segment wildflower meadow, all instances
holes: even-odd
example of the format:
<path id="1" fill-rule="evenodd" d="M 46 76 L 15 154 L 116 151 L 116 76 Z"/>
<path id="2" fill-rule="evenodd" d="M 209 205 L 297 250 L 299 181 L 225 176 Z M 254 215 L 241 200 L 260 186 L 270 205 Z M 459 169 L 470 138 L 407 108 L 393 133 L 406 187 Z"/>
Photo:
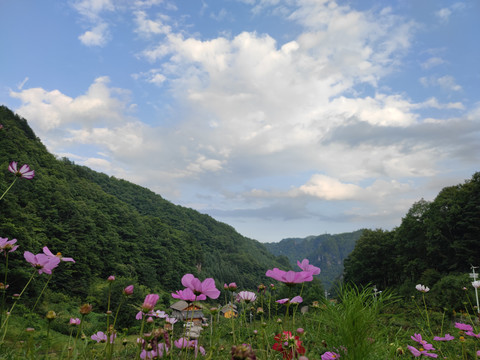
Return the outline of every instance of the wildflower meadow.
<path id="1" fill-rule="evenodd" d="M 465 288 L 465 310 L 456 314 L 429 306 L 429 285 L 419 284 L 415 287 L 417 295 L 407 300 L 388 290 L 380 291 L 373 286 L 338 285 L 333 298 L 327 298 L 326 294 L 318 293 L 316 301 L 305 303 L 303 296 L 310 283 L 321 270 L 306 259 L 297 261 L 297 270 L 261 269 L 270 283 L 261 284 L 255 289 L 242 289 L 234 282 L 222 285 L 212 278 L 200 278 L 190 273 L 183 274 L 177 289 L 170 292 L 170 308 L 160 305 L 161 294 L 149 293 L 140 301 L 135 301 L 136 290 L 144 288 L 141 284 L 126 283 L 114 274 L 105 279 L 105 312 L 99 312 L 86 298 L 75 308 L 60 307 L 61 299 L 45 304 L 41 297 L 47 292 L 50 279 L 60 272 L 77 265 L 75 257 L 67 257 L 44 246 L 39 253 L 31 252 L 39 249 L 22 249 L 22 239 L 11 239 L 0 237 L 0 250 L 3 255 L 1 291 L 0 330 L 0 358 L 5 359 L 284 359 L 322 359 L 398 359 L 420 357 L 448 359 L 474 359 L 480 356 L 480 332 L 478 308 L 471 303 L 467 294 L 480 288 L 480 281 L 474 281 Z M 25 268 L 30 268 L 30 276 L 19 293 L 11 293 L 8 285 L 15 268 L 9 269 L 9 258 L 23 256 Z M 9 163 L 8 170 L 13 176 L 12 182 L 0 197 L 1 201 L 19 179 L 34 180 L 35 172 L 26 164 L 19 166 L 16 161 Z M 45 285 L 35 299 L 26 299 L 29 286 L 39 280 Z M 133 310 L 135 315 L 125 320 L 125 315 Z M 119 318 L 129 327 L 119 326 Z"/>

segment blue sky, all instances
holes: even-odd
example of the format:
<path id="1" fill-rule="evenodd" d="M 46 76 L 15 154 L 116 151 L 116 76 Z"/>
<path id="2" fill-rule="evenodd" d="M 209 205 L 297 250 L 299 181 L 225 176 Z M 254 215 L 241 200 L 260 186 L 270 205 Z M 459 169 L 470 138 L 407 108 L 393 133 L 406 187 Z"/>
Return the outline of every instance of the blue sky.
<path id="1" fill-rule="evenodd" d="M 363 227 L 393 229 L 414 203 L 422 198 L 432 200 L 443 187 L 462 183 L 480 169 L 480 51 L 480 3 L 476 1 L 425 1 L 215 0 L 81 0 L 71 1 L 5 0 L 0 3 L 0 102 L 24 117 L 51 152 L 98 171 L 145 186 L 174 203 L 194 208 L 236 228 L 242 234 L 266 243 L 286 238 L 353 231 Z"/>

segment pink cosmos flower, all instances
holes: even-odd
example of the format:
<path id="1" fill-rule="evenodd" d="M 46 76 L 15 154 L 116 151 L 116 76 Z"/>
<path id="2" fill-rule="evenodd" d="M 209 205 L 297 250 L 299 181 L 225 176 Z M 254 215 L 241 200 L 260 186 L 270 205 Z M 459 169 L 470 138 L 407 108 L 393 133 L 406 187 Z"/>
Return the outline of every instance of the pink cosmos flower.
<path id="1" fill-rule="evenodd" d="M 341 356 L 333 352 L 326 352 L 321 356 L 321 360 L 330 360 L 339 359 L 340 357 Z"/>
<path id="2" fill-rule="evenodd" d="M 417 283 L 416 288 L 417 290 L 424 293 L 428 292 L 430 289 L 424 285 L 418 284 Z"/>
<path id="3" fill-rule="evenodd" d="M 314 280 L 311 272 L 302 271 L 300 272 L 288 271 L 284 271 L 277 268 L 272 269 L 274 270 L 267 270 L 266 275 L 267 276 L 284 283 L 288 285 L 293 285 Z"/>
<path id="4" fill-rule="evenodd" d="M 206 300 L 206 296 L 202 294 L 196 296 L 191 289 L 187 288 L 183 290 L 177 290 L 176 293 L 171 293 L 172 297 L 175 298 L 183 300 L 188 302 L 192 302 L 197 300 L 201 301 L 202 300 Z"/>
<path id="5" fill-rule="evenodd" d="M 159 295 L 157 294 L 148 294 L 145 299 L 144 302 L 141 307 L 143 312 L 146 313 L 152 311 L 159 299 Z"/>
<path id="6" fill-rule="evenodd" d="M 29 165 L 25 164 L 19 169 L 17 169 L 18 163 L 19 162 L 13 161 L 9 164 L 8 170 L 14 174 L 16 176 L 27 179 L 28 180 L 32 179 L 35 175 L 35 171 L 30 169 Z"/>
<path id="7" fill-rule="evenodd" d="M 433 353 L 428 353 L 427 350 L 423 349 L 421 349 L 419 350 L 412 346 L 408 345 L 407 347 L 410 352 L 416 357 L 423 355 L 427 357 L 436 358 L 438 357 L 438 355 Z"/>
<path id="8" fill-rule="evenodd" d="M 103 343 L 107 342 L 107 335 L 101 331 L 100 331 L 95 334 L 91 336 L 91 339 L 97 341 L 98 344 L 100 342 Z M 115 338 L 116 338 L 116 334 L 112 334 L 111 336 L 110 334 L 110 343 L 113 343 Z"/>
<path id="9" fill-rule="evenodd" d="M 206 278 L 203 282 L 196 278 L 191 274 L 187 274 L 182 277 L 181 283 L 187 288 L 191 289 L 196 296 L 198 301 L 198 295 L 204 295 L 212 299 L 216 299 L 220 296 L 220 291 L 216 288 L 214 278 Z"/>
<path id="10" fill-rule="evenodd" d="M 411 339 L 417 342 L 422 345 L 422 347 L 426 350 L 435 350 L 431 344 L 428 344 L 426 340 L 423 340 L 421 334 L 416 334 L 415 332 L 414 336 L 411 336 Z"/>
<path id="11" fill-rule="evenodd" d="M 107 278 L 108 283 L 109 282 L 111 282 L 115 281 L 115 276 L 111 275 Z"/>
<path id="12" fill-rule="evenodd" d="M 313 274 L 311 275 L 316 275 L 320 274 L 321 270 L 321 269 L 313 265 L 309 264 L 309 260 L 307 259 L 303 259 L 302 262 L 297 261 L 297 265 L 304 271 L 310 272 Z"/>
<path id="13" fill-rule="evenodd" d="M 284 304 L 289 302 L 289 298 L 286 298 L 277 300 L 275 301 L 280 304 Z"/>
<path id="14" fill-rule="evenodd" d="M 178 321 L 178 319 L 171 317 L 173 318 L 171 318 L 167 316 L 166 316 L 165 320 L 167 320 L 165 321 L 173 325 L 174 324 Z"/>
<path id="15" fill-rule="evenodd" d="M 476 289 L 478 289 L 480 286 L 480 282 L 479 280 L 475 280 L 477 281 L 472 282 L 472 286 Z"/>
<path id="16" fill-rule="evenodd" d="M 164 343 L 159 343 L 156 349 L 155 348 L 151 350 L 147 351 L 148 350 L 143 349 L 140 355 L 141 360 L 142 359 L 158 359 L 163 357 L 165 349 L 168 351 L 168 347 L 167 346 L 166 348 Z"/>
<path id="17" fill-rule="evenodd" d="M 476 334 L 472 331 L 466 331 L 465 334 L 472 337 L 480 338 L 480 333 L 478 334 Z"/>
<path id="18" fill-rule="evenodd" d="M 17 239 L 8 240 L 8 238 L 1 238 L 0 236 L 0 252 L 2 252 L 6 255 L 7 252 L 11 252 L 15 251 L 18 247 L 18 245 L 14 245 L 17 241 Z"/>
<path id="19" fill-rule="evenodd" d="M 69 325 L 73 325 L 76 326 L 80 325 L 81 321 L 79 318 L 70 318 Z"/>
<path id="20" fill-rule="evenodd" d="M 243 301 L 246 303 L 254 302 L 256 299 L 256 294 L 252 292 L 248 291 L 242 291 L 238 293 L 236 297 L 236 301 L 239 302 Z"/>
<path id="21" fill-rule="evenodd" d="M 24 253 L 24 257 L 33 267 L 37 269 L 39 274 L 45 273 L 48 274 L 52 274 L 52 270 L 57 267 L 60 262 L 59 258 L 55 256 L 54 257 L 50 257 L 44 254 L 39 254 L 35 255 L 31 252 L 25 251 Z"/>
<path id="22" fill-rule="evenodd" d="M 133 294 L 134 289 L 134 285 L 130 285 L 128 286 L 123 289 L 123 293 L 125 296 L 129 296 Z"/>
<path id="23" fill-rule="evenodd" d="M 46 246 L 42 249 L 44 254 L 51 258 L 57 257 L 58 258 L 62 261 L 67 262 L 71 262 L 75 263 L 75 261 L 73 258 L 67 257 L 62 257 L 62 255 L 60 252 L 55 255 L 49 250 L 47 246 Z"/>
<path id="24" fill-rule="evenodd" d="M 433 338 L 433 340 L 438 341 L 450 341 L 454 339 L 454 337 L 449 334 L 445 334 L 445 336 L 444 337 L 440 337 L 436 336 Z"/>
<path id="25" fill-rule="evenodd" d="M 180 349 L 187 348 L 191 348 L 195 349 L 195 358 L 196 358 L 198 354 L 198 350 L 204 357 L 206 353 L 206 352 L 204 348 L 202 346 L 198 346 L 198 341 L 196 340 L 189 340 L 183 337 L 179 339 L 174 341 L 175 348 L 176 347 Z"/>
<path id="26" fill-rule="evenodd" d="M 163 311 L 158 310 L 156 311 L 151 315 L 153 315 L 158 318 L 163 318 L 167 317 L 167 314 Z"/>
<path id="27" fill-rule="evenodd" d="M 303 298 L 300 296 L 296 296 L 290 300 L 290 303 L 293 304 L 299 304 L 303 302 Z"/>
<path id="28" fill-rule="evenodd" d="M 463 331 L 473 331 L 473 329 L 471 325 L 460 323 L 456 322 L 458 323 L 455 323 L 455 327 Z"/>

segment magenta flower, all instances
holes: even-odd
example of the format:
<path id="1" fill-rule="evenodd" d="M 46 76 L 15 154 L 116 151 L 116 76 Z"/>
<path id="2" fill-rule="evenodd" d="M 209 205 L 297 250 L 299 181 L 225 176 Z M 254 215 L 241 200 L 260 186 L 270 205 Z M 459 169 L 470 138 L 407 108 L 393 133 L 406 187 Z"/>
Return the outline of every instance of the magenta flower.
<path id="1" fill-rule="evenodd" d="M 1 238 L 0 236 L 0 252 L 2 252 L 6 255 L 7 252 L 11 252 L 15 251 L 18 247 L 18 245 L 14 245 L 17 241 L 17 239 L 8 240 L 8 238 Z"/>
<path id="2" fill-rule="evenodd" d="M 97 341 L 98 344 L 100 342 L 103 343 L 107 342 L 107 335 L 101 331 L 100 331 L 95 334 L 91 336 L 91 339 Z M 110 337 L 110 343 L 113 343 L 115 338 L 116 338 L 116 334 L 111 334 Z"/>
<path id="3" fill-rule="evenodd" d="M 449 334 L 445 334 L 445 336 L 444 337 L 440 337 L 436 336 L 433 338 L 433 340 L 438 341 L 450 341 L 454 339 L 454 337 Z"/>
<path id="4" fill-rule="evenodd" d="M 109 282 L 114 282 L 115 280 L 115 276 L 111 275 L 107 278 L 108 283 Z"/>
<path id="5" fill-rule="evenodd" d="M 183 337 L 179 339 L 174 341 L 175 348 L 176 347 L 180 349 L 187 348 L 191 348 L 195 349 L 195 358 L 196 358 L 198 354 L 198 350 L 204 357 L 206 353 L 205 350 L 202 346 L 198 346 L 198 341 L 196 340 L 189 340 Z"/>
<path id="6" fill-rule="evenodd" d="M 25 251 L 24 253 L 24 257 L 33 267 L 37 269 L 39 274 L 45 273 L 48 274 L 52 274 L 52 270 L 60 264 L 60 259 L 57 257 L 50 257 L 44 254 L 39 254 L 35 255 L 31 252 Z"/>
<path id="7" fill-rule="evenodd" d="M 176 293 L 171 293 L 172 297 L 175 298 L 183 300 L 188 302 L 192 302 L 197 300 L 201 301 L 202 300 L 206 300 L 206 296 L 202 294 L 197 296 L 196 296 L 191 289 L 187 288 L 183 290 L 177 290 Z"/>
<path id="8" fill-rule="evenodd" d="M 471 325 L 460 323 L 456 322 L 458 323 L 455 323 L 455 327 L 463 331 L 473 331 L 473 329 Z"/>
<path id="9" fill-rule="evenodd" d="M 237 294 L 236 299 L 237 302 L 241 302 L 242 301 L 246 303 L 254 302 L 256 299 L 256 294 L 252 292 L 248 291 L 242 291 Z"/>
<path id="10" fill-rule="evenodd" d="M 302 262 L 297 261 L 297 265 L 304 271 L 313 273 L 312 274 L 312 275 L 316 275 L 320 274 L 321 270 L 321 269 L 313 265 L 309 264 L 309 260 L 307 259 L 303 259 Z"/>
<path id="11" fill-rule="evenodd" d="M 427 350 L 423 349 L 421 349 L 419 350 L 412 346 L 408 345 L 407 347 L 412 354 L 413 355 L 416 357 L 423 355 L 427 357 L 437 358 L 439 356 L 436 354 L 432 353 L 428 353 Z"/>
<path id="12" fill-rule="evenodd" d="M 300 296 L 296 296 L 290 300 L 290 303 L 293 304 L 299 304 L 303 302 L 303 298 Z"/>
<path id="13" fill-rule="evenodd" d="M 202 282 L 191 274 L 187 274 L 182 277 L 181 283 L 187 288 L 191 289 L 195 295 L 198 295 L 196 300 L 200 300 L 198 297 L 200 295 L 204 295 L 212 299 L 216 299 L 220 296 L 220 291 L 216 288 L 214 278 L 207 278 Z"/>
<path id="14" fill-rule="evenodd" d="M 303 298 L 300 296 L 296 296 L 290 300 L 289 298 L 286 298 L 278 300 L 275 302 L 282 304 L 299 304 L 303 302 Z"/>
<path id="15" fill-rule="evenodd" d="M 146 313 L 152 311 L 159 299 L 159 295 L 157 294 L 148 294 L 145 299 L 144 302 L 141 307 L 143 312 Z"/>
<path id="16" fill-rule="evenodd" d="M 472 331 L 466 331 L 465 334 L 472 337 L 480 338 L 480 333 L 478 334 L 476 334 Z"/>
<path id="17" fill-rule="evenodd" d="M 421 334 L 416 334 L 415 332 L 414 336 L 411 336 L 411 339 L 417 342 L 422 345 L 422 347 L 426 350 L 435 350 L 431 344 L 428 344 L 426 340 L 423 340 Z"/>
<path id="18" fill-rule="evenodd" d="M 27 179 L 28 180 L 32 179 L 35 175 L 35 171 L 30 169 L 29 165 L 25 164 L 19 169 L 17 169 L 18 162 L 14 161 L 12 161 L 9 165 L 8 170 L 14 174 L 16 176 Z"/>
<path id="19" fill-rule="evenodd" d="M 47 246 L 46 246 L 44 247 L 43 248 L 43 253 L 49 257 L 49 258 L 53 258 L 56 257 L 65 262 L 71 262 L 75 263 L 75 260 L 72 258 L 66 257 L 62 257 L 62 254 L 59 252 L 55 255 L 49 250 Z"/>
<path id="20" fill-rule="evenodd" d="M 340 357 L 341 356 L 333 352 L 326 352 L 321 356 L 321 360 L 330 360 L 339 359 Z"/>
<path id="21" fill-rule="evenodd" d="M 288 271 L 284 271 L 277 268 L 272 269 L 274 270 L 267 270 L 266 275 L 267 276 L 284 283 L 288 285 L 293 285 L 314 280 L 311 272 L 302 271 L 300 272 Z"/>
<path id="22" fill-rule="evenodd" d="M 123 293 L 125 296 L 129 296 L 133 294 L 134 289 L 134 285 L 130 285 L 128 286 L 123 289 Z"/>
<path id="23" fill-rule="evenodd" d="M 69 325 L 77 326 L 80 325 L 81 321 L 79 318 L 70 318 Z"/>
<path id="24" fill-rule="evenodd" d="M 157 347 L 152 349 L 153 350 L 146 351 L 148 350 L 143 349 L 140 355 L 141 360 L 142 359 L 158 359 L 163 357 L 164 355 L 164 347 L 168 352 L 168 348 L 164 346 L 166 345 L 163 343 L 159 343 Z"/>

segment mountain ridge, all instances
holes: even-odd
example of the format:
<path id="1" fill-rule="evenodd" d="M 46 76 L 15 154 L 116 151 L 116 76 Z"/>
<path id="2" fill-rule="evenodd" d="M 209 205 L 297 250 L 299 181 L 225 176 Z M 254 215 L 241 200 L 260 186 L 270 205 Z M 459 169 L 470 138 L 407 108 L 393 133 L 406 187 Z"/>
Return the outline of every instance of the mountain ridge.
<path id="1" fill-rule="evenodd" d="M 297 261 L 306 258 L 315 266 L 320 267 L 321 271 L 319 277 L 326 289 L 331 288 L 334 284 L 343 274 L 343 260 L 353 251 L 356 242 L 361 236 L 364 230 L 363 229 L 355 231 L 337 234 L 310 235 L 304 238 L 286 238 L 274 243 L 264 243 L 267 249 L 273 254 L 277 256 L 286 256 L 292 267 L 297 267 Z"/>

